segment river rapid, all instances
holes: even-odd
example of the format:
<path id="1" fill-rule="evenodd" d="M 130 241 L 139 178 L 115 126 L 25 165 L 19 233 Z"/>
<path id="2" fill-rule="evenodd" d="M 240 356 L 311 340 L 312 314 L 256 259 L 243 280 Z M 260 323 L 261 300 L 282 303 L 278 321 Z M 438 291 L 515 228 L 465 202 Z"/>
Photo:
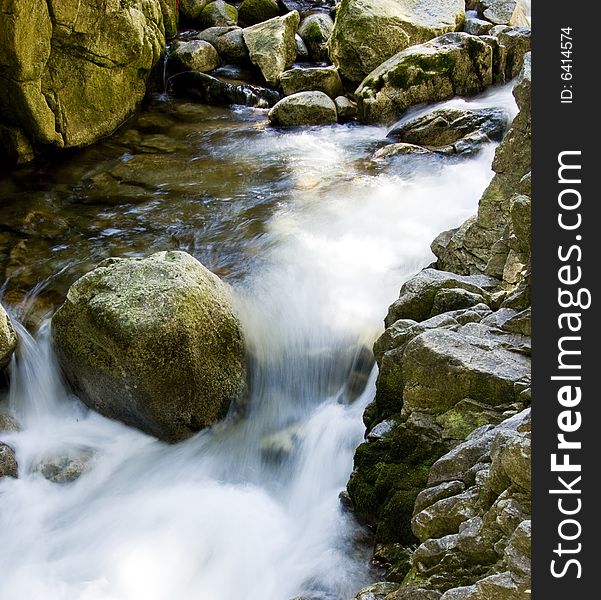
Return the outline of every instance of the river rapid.
<path id="1" fill-rule="evenodd" d="M 110 139 L 58 162 L 0 177 L 2 267 L 5 273 L 4 301 L 19 324 L 20 350 L 11 367 L 11 383 L 0 409 L 17 417 L 22 431 L 2 435 L 16 451 L 20 479 L 0 479 L 0 598 L 9 600 L 288 600 L 300 596 L 316 600 L 350 600 L 361 586 L 373 580 L 369 534 L 344 509 L 339 499 L 352 469 L 354 451 L 364 437 L 363 410 L 374 397 L 376 372 L 367 351 L 383 328 L 382 320 L 403 281 L 433 260 L 428 244 L 442 231 L 459 225 L 476 210 L 478 200 L 491 177 L 492 143 L 474 158 L 462 159 L 425 155 L 404 156 L 387 162 L 370 158 L 385 141 L 385 128 L 344 125 L 283 131 L 268 127 L 265 111 L 246 108 L 222 109 L 156 98 L 133 120 Z M 108 256 L 138 256 L 165 249 L 185 249 L 234 286 L 249 352 L 251 393 L 248 410 L 180 444 L 170 446 L 91 411 L 72 396 L 61 379 L 50 345 L 48 317 L 74 279 Z M 507 85 L 472 101 L 452 100 L 451 106 L 503 106 L 512 118 L 516 109 Z M 81 464 L 84 473 L 73 482 L 55 483 L 44 478 L 40 467 L 49 461 Z"/>

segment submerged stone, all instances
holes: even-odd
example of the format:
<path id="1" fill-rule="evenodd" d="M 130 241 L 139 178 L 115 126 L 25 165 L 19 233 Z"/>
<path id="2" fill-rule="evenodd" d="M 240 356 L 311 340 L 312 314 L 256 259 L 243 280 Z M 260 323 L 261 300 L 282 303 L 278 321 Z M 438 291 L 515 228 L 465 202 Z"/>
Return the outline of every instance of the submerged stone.
<path id="1" fill-rule="evenodd" d="M 14 452 L 12 448 L 4 443 L 0 442 L 0 478 L 7 477 L 18 478 L 18 466 Z"/>

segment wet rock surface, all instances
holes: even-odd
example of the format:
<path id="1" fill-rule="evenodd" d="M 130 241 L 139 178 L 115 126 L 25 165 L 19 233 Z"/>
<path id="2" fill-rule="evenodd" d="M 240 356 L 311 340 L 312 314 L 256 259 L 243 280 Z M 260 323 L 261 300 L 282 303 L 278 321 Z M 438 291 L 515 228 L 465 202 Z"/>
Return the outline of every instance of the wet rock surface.
<path id="1" fill-rule="evenodd" d="M 11 0 L 3 7 L 7 27 L 0 39 L 0 80 L 5 91 L 0 100 L 0 123 L 9 128 L 9 136 L 2 136 L 5 142 L 13 140 L 13 152 L 17 162 L 25 162 L 33 157 L 33 152 L 49 148 L 68 148 L 88 145 L 114 131 L 140 104 L 145 94 L 148 77 L 164 51 L 166 40 L 165 22 L 170 23 L 174 18 L 175 0 L 132 0 L 126 3 L 85 2 L 82 9 L 69 3 Z"/>
<path id="2" fill-rule="evenodd" d="M 337 122 L 337 112 L 335 103 L 328 95 L 320 91 L 306 91 L 293 94 L 283 99 L 272 108 L 269 114 L 270 122 L 275 125 L 284 126 L 321 125 L 333 124 Z"/>
<path id="3" fill-rule="evenodd" d="M 497 36 L 510 33 L 503 47 L 507 51 L 518 39 L 525 44 L 514 54 L 523 64 L 514 91 L 520 111 L 497 149 L 493 165 L 496 175 L 480 200 L 478 214 L 456 230 L 441 233 L 432 245 L 439 261 L 407 281 L 386 317 L 386 330 L 373 347 L 379 369 L 376 397 L 363 416 L 367 427 L 366 442 L 356 450 L 354 470 L 348 485 L 349 503 L 356 514 L 375 528 L 377 555 L 387 567 L 387 577 L 403 584 L 385 600 L 402 598 L 455 600 L 520 599 L 528 597 L 530 586 L 530 347 L 531 321 L 529 299 L 530 225 L 530 54 L 521 54 L 529 42 L 517 29 L 490 31 Z M 481 113 L 474 118 L 434 112 L 401 124 L 398 144 L 400 152 L 413 152 L 411 142 L 430 147 L 455 141 L 449 136 L 469 136 L 469 127 L 492 119 L 492 133 L 498 140 L 504 128 L 502 115 Z M 456 117 L 457 127 L 445 125 Z M 511 75 L 507 60 L 502 68 Z"/>
<path id="4" fill-rule="evenodd" d="M 14 328 L 10 319 L 4 308 L 0 305 L 0 370 L 4 369 L 9 364 L 11 357 L 17 346 L 17 337 Z"/>
<path id="5" fill-rule="evenodd" d="M 140 429 L 167 441 L 181 440 L 225 417 L 230 405 L 244 402 L 246 391 L 246 371 L 245 352 L 237 318 L 233 311 L 228 287 L 189 255 L 181 252 L 162 252 L 145 259 L 109 259 L 78 281 L 70 288 L 66 301 L 52 319 L 52 334 L 57 356 L 65 374 L 82 400 L 102 414 Z"/>

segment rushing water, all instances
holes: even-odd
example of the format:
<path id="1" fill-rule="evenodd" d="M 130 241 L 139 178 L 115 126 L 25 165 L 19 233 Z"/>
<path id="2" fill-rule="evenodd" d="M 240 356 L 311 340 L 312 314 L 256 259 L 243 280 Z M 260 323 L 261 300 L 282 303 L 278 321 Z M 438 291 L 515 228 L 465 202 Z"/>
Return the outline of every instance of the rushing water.
<path id="1" fill-rule="evenodd" d="M 492 146 L 468 161 L 417 155 L 382 164 L 368 158 L 387 133 L 382 128 L 342 126 L 281 132 L 267 128 L 262 111 L 211 109 L 157 103 L 114 138 L 33 176 L 26 173 L 2 182 L 10 242 L 6 290 L 34 291 L 33 300 L 50 289 L 59 300 L 70 280 L 108 254 L 133 255 L 170 247 L 188 249 L 235 286 L 251 360 L 251 400 L 246 416 L 230 420 L 172 447 L 86 409 L 64 386 L 50 349 L 48 321 L 44 321 L 34 339 L 19 325 L 20 353 L 11 366 L 11 390 L 0 408 L 15 415 L 23 430 L 1 435 L 16 451 L 21 478 L 0 480 L 0 597 L 5 600 L 288 600 L 296 596 L 327 600 L 348 600 L 371 577 L 365 533 L 342 508 L 338 497 L 350 475 L 354 450 L 363 438 L 362 412 L 374 395 L 375 371 L 360 386 L 366 351 L 380 331 L 383 317 L 401 282 L 432 259 L 428 245 L 440 231 L 458 225 L 472 213 L 491 175 Z M 40 464 L 73 460 L 86 468 L 74 482 L 54 483 L 41 476 Z M 515 110 L 506 87 L 476 102 Z"/>

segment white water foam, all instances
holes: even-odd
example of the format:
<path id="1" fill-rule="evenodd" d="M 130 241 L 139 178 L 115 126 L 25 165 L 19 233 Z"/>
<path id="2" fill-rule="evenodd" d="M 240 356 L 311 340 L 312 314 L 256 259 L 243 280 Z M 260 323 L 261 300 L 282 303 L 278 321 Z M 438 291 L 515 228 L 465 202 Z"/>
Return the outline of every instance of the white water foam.
<path id="1" fill-rule="evenodd" d="M 280 134 L 269 130 L 249 143 L 223 150 L 254 155 L 259 168 L 274 161 L 286 162 L 296 184 L 267 225 L 269 239 L 262 264 L 238 289 L 241 314 L 252 359 L 250 409 L 245 417 L 228 421 L 172 447 L 89 411 L 63 387 L 50 347 L 48 323 L 34 340 L 20 327 L 20 352 L 12 367 L 11 407 L 24 429 L 2 436 L 16 450 L 21 478 L 0 480 L 0 599 L 13 600 L 288 600 L 299 595 L 322 600 L 348 600 L 369 578 L 366 549 L 356 542 L 363 532 L 341 508 L 338 496 L 351 473 L 353 452 L 365 433 L 361 415 L 375 393 L 374 371 L 356 401 L 347 403 L 347 382 L 353 361 L 378 335 L 388 305 L 395 299 L 401 282 L 432 259 L 428 245 L 440 231 L 458 225 L 475 210 L 478 199 L 491 176 L 492 145 L 475 158 L 463 161 L 419 160 L 411 171 L 360 167 L 368 147 L 385 136 L 385 129 L 333 127 Z M 61 485 L 44 479 L 37 466 L 59 456 L 89 461 L 81 478 Z"/>

